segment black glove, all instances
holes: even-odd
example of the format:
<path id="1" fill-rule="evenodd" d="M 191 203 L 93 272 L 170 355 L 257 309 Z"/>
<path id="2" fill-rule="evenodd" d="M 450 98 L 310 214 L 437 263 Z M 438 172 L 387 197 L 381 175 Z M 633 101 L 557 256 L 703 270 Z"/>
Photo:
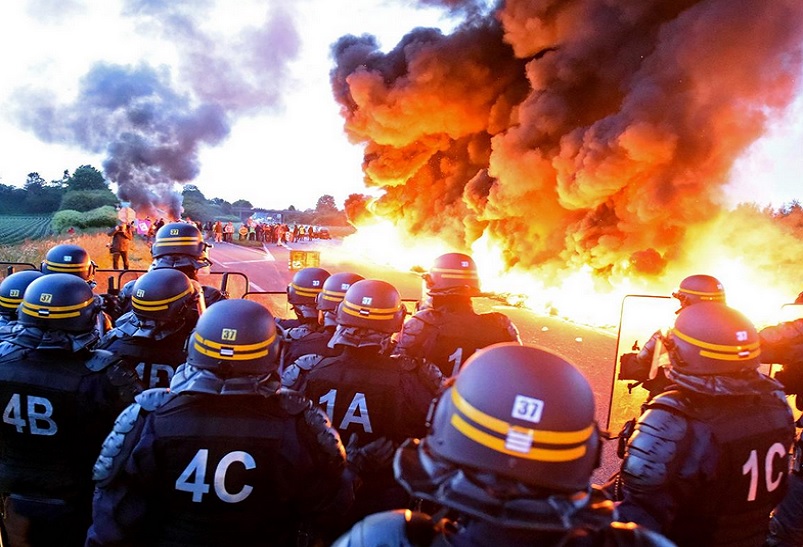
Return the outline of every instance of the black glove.
<path id="1" fill-rule="evenodd" d="M 376 471 L 390 466 L 395 452 L 395 447 L 392 441 L 386 438 L 381 437 L 363 446 L 358 446 L 358 435 L 354 432 L 350 437 L 346 448 L 347 460 L 350 467 L 353 467 L 358 474 L 368 473 Z"/>
<path id="2" fill-rule="evenodd" d="M 620 380 L 626 380 L 645 381 L 648 377 L 650 369 L 650 364 L 644 364 L 639 361 L 637 353 L 626 353 L 621 355 L 619 371 L 617 379 Z"/>

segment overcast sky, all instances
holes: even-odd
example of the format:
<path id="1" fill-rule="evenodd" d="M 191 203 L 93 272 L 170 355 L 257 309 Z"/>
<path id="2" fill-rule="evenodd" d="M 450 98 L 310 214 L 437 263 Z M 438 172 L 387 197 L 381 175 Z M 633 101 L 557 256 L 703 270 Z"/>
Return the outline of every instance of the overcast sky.
<path id="1" fill-rule="evenodd" d="M 178 94 L 187 93 L 193 102 L 224 104 L 228 128 L 211 137 L 197 140 L 197 172 L 189 183 L 197 185 L 208 198 L 246 199 L 261 207 L 313 207 L 322 194 L 333 194 L 340 205 L 350 193 L 363 192 L 360 148 L 349 143 L 329 83 L 329 46 L 344 34 L 374 34 L 383 47 L 392 48 L 406 32 L 417 26 L 436 26 L 447 31 L 452 24 L 442 9 L 417 9 L 402 2 L 375 0 L 239 0 L 235 2 L 159 2 L 152 0 L 16 0 L 0 3 L 0 70 L 0 99 L 5 106 L 0 117 L 0 183 L 22 186 L 28 173 L 35 171 L 47 180 L 60 179 L 63 172 L 88 163 L 102 170 L 108 155 L 100 130 L 89 136 L 73 128 L 84 119 L 93 119 L 92 125 L 105 125 L 106 121 L 87 105 L 86 81 L 91 80 L 99 87 L 98 66 L 133 72 L 148 67 L 160 72 L 160 84 Z"/>
<path id="2" fill-rule="evenodd" d="M 35 171 L 47 180 L 60 178 L 62 173 L 87 163 L 105 171 L 125 169 L 119 164 L 136 160 L 144 145 L 119 137 L 128 123 L 109 108 L 107 92 L 122 81 L 156 90 L 159 106 L 170 105 L 176 117 L 154 116 L 156 142 L 164 125 L 193 133 L 166 162 L 169 172 L 200 188 L 207 198 L 246 199 L 261 207 L 313 207 L 322 194 L 332 194 L 340 205 L 350 193 L 363 192 L 360 148 L 349 143 L 329 83 L 329 45 L 345 34 L 374 34 L 384 49 L 390 49 L 415 26 L 436 26 L 448 32 L 455 23 L 443 10 L 414 8 L 414 3 L 376 0 L 197 0 L 193 2 L 142 0 L 8 0 L 0 2 L 0 68 L 4 77 L 0 78 L 0 183 L 22 186 L 28 173 Z M 734 200 L 781 203 L 799 197 L 800 175 L 803 171 L 803 101 L 798 100 L 784 119 L 737 164 L 732 189 Z M 153 104 L 132 103 L 125 113 L 143 116 Z M 163 153 L 150 145 L 144 155 Z"/>

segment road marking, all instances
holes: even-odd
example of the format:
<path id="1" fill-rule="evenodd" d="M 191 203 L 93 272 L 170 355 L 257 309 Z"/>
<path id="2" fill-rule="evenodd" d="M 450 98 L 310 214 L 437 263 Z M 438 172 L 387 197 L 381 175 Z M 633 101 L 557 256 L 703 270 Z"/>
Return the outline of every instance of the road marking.
<path id="1" fill-rule="evenodd" d="M 257 292 L 266 292 L 265 290 L 258 285 L 252 282 L 250 282 L 250 285 L 253 290 Z"/>
<path id="2" fill-rule="evenodd" d="M 269 261 L 276 261 L 273 257 L 270 258 L 266 258 L 254 260 L 233 261 L 231 262 L 220 262 L 216 263 L 224 266 L 240 264 L 255 263 Z"/>

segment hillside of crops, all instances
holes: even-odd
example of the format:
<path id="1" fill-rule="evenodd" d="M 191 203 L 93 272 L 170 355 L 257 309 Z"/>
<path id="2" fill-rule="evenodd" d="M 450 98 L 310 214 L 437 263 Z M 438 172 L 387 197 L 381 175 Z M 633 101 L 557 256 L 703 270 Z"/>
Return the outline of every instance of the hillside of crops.
<path id="1" fill-rule="evenodd" d="M 35 216 L 31 215 L 19 216 L 0 215 L 0 245 L 12 245 L 27 240 L 35 240 L 51 236 L 52 234 L 51 226 L 52 216 Z"/>

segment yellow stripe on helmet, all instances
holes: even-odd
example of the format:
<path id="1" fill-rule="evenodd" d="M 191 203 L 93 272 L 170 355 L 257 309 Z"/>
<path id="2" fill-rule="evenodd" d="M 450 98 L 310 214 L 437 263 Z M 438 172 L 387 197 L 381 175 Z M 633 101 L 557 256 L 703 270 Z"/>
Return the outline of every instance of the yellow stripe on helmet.
<path id="1" fill-rule="evenodd" d="M 26 308 L 34 312 L 41 309 L 47 310 L 51 313 L 62 313 L 80 310 L 94 304 L 94 296 L 87 299 L 87 300 L 77 304 L 66 306 L 61 306 L 41 305 L 23 301 L 23 308 Z"/>
<path id="2" fill-rule="evenodd" d="M 57 262 L 47 261 L 46 259 L 45 263 L 48 269 L 55 273 L 69 273 L 73 274 L 76 272 L 80 272 L 89 269 L 89 264 L 85 263 L 79 263 L 69 264 Z"/>
<path id="3" fill-rule="evenodd" d="M 150 301 L 132 297 L 132 301 L 133 307 L 143 311 L 157 311 L 167 309 L 170 304 L 179 300 L 192 292 L 192 288 L 190 287 L 183 292 L 167 299 Z"/>
<path id="4" fill-rule="evenodd" d="M 235 361 L 242 360 L 249 360 L 267 356 L 270 351 L 270 347 L 276 338 L 275 334 L 265 341 L 252 344 L 224 344 L 203 338 L 196 332 L 193 336 L 193 346 L 196 351 L 206 356 L 218 359 Z"/>
<path id="5" fill-rule="evenodd" d="M 393 319 L 400 309 L 399 307 L 387 308 L 375 308 L 364 306 L 358 306 L 343 300 L 340 308 L 343 312 L 356 317 L 374 320 L 388 320 Z"/>
<path id="6" fill-rule="evenodd" d="M 481 445 L 503 454 L 536 461 L 551 462 L 564 462 L 571 461 L 584 457 L 588 449 L 584 444 L 568 448 L 553 449 L 549 448 L 531 448 L 525 452 L 508 449 L 504 438 L 498 438 L 475 427 L 464 420 L 457 414 L 453 414 L 450 423 L 466 437 Z M 526 436 L 528 431 L 533 433 L 536 431 L 523 428 L 515 428 L 516 432 Z"/>
<path id="7" fill-rule="evenodd" d="M 741 344 L 731 345 L 715 344 L 696 339 L 673 328 L 670 330 L 671 334 L 688 343 L 700 348 L 700 356 L 721 360 L 734 361 L 756 358 L 760 355 L 760 340 L 749 344 Z"/>
<path id="8" fill-rule="evenodd" d="M 317 289 L 300 286 L 294 283 L 289 284 L 296 292 L 299 296 L 310 297 L 315 297 L 320 293 L 322 289 L 320 288 Z"/>
<path id="9" fill-rule="evenodd" d="M 451 399 L 456 408 L 468 418 L 485 428 L 505 436 L 513 428 L 525 429 L 489 415 L 474 407 L 460 395 L 457 389 L 453 387 Z M 591 436 L 595 426 L 591 424 L 582 430 L 568 432 L 532 429 L 534 442 L 546 444 L 566 444 L 583 443 Z"/>
<path id="10" fill-rule="evenodd" d="M 705 298 L 716 301 L 721 301 L 725 299 L 724 292 L 720 291 L 710 292 L 712 291 L 701 291 L 684 288 L 677 290 L 677 292 L 685 293 L 691 295 L 700 296 L 701 298 Z"/>
<path id="11" fill-rule="evenodd" d="M 21 298 L 11 298 L 0 296 L 0 306 L 8 308 L 17 308 L 23 299 Z"/>

